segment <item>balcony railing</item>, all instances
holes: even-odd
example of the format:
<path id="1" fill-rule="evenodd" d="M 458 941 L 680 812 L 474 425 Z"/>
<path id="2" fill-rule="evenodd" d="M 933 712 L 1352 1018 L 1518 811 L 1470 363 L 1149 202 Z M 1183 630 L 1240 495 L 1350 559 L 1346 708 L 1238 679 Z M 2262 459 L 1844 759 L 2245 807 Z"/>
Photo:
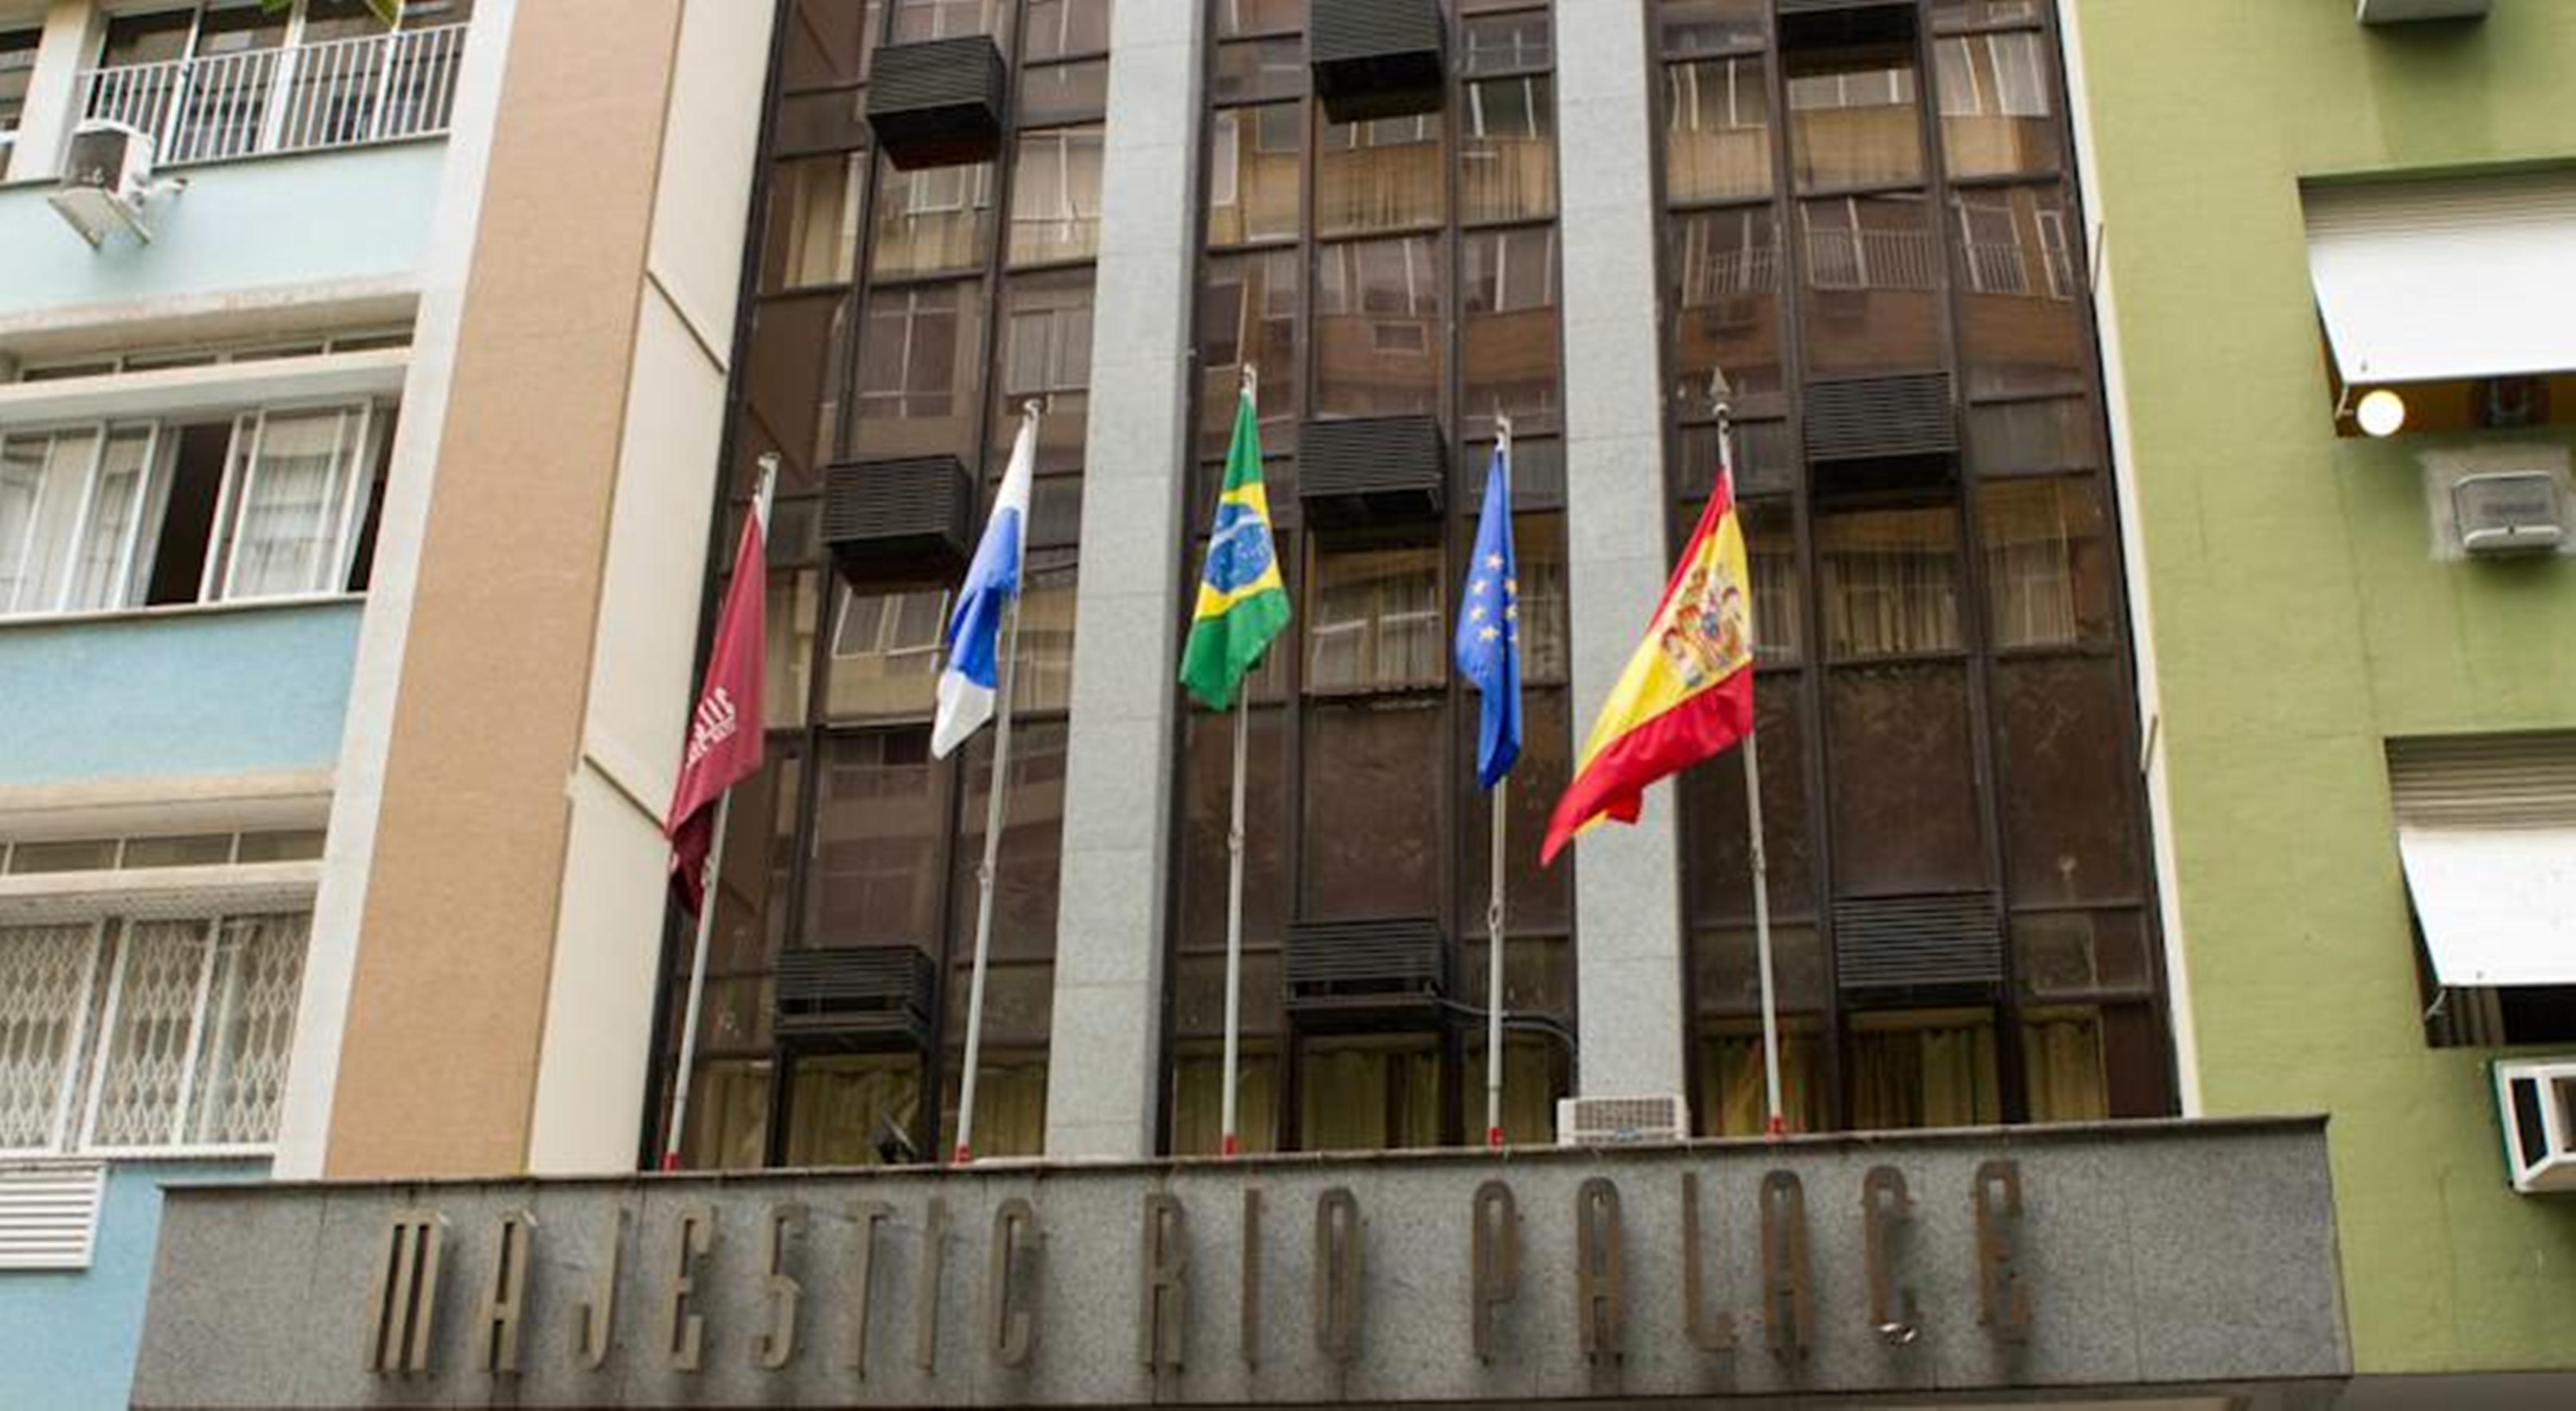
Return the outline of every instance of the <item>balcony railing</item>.
<path id="1" fill-rule="evenodd" d="M 152 136 L 157 165 L 185 165 L 443 134 L 450 120 L 468 25 L 462 24 L 307 45 L 89 71 L 82 76 L 82 116 L 124 123 Z"/>

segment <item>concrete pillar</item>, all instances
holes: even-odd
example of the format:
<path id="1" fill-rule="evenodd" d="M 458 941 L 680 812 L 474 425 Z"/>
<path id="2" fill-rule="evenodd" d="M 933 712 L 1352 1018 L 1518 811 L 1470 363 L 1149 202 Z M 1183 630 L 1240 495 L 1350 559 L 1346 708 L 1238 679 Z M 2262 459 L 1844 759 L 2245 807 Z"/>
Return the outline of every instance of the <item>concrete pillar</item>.
<path id="1" fill-rule="evenodd" d="M 1134 1157 L 1151 1154 L 1158 1094 L 1172 773 L 1178 711 L 1173 681 L 1189 454 L 1190 324 L 1201 120 L 1203 4 L 1123 4 L 1115 10 L 1085 477 L 1048 1097 L 1046 1152 L 1050 1157 Z"/>
<path id="2" fill-rule="evenodd" d="M 1580 742 L 1651 616 L 1667 574 L 1653 148 L 1653 100 L 1647 23 L 1631 0 L 1559 0 L 1556 31 L 1563 246 L 1568 545 L 1576 740 Z M 1682 996 L 1684 941 L 1679 905 L 1676 809 L 1669 784 L 1651 790 L 1638 826 L 1598 826 L 1575 844 L 1580 1040 L 1578 1091 L 1589 1096 L 1684 1092 L 1687 1038 Z"/>
<path id="3" fill-rule="evenodd" d="M 0 176 L 15 182 L 58 175 L 70 134 L 76 124 L 80 99 L 79 74 L 92 61 L 106 18 L 90 0 L 56 0 L 45 13 L 43 31 L 15 139 L 0 165 Z"/>

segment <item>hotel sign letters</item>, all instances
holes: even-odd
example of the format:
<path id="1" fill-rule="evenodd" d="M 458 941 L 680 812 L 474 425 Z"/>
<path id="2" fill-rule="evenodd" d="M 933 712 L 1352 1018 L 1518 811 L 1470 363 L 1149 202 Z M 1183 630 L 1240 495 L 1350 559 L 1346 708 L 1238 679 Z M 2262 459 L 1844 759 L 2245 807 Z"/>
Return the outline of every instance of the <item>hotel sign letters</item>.
<path id="1" fill-rule="evenodd" d="M 986 1162 L 962 1171 L 843 1171 L 177 1188 L 170 1191 L 132 1398 L 137 1406 L 671 1406 L 787 1404 L 1064 1408 L 1160 1404 L 1230 1407 L 1783 1396 L 2095 1386 L 2206 1387 L 2274 1376 L 2335 1377 L 2347 1367 L 2321 1130 L 2289 1122 L 1910 1134 L 1636 1147 L 1047 1165 Z"/>

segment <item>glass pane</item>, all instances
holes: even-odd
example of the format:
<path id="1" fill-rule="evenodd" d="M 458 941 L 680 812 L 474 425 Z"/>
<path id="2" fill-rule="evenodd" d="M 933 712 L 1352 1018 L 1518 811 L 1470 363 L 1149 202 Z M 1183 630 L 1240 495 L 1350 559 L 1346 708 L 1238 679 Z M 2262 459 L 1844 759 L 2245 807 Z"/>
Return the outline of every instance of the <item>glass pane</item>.
<path id="1" fill-rule="evenodd" d="M 0 443 L 0 616 L 54 611 L 75 554 L 74 541 L 92 467 L 99 448 L 99 433 L 89 431 L 48 436 L 14 437 Z"/>
<path id="2" fill-rule="evenodd" d="M 1297 236 L 1301 199 L 1302 105 L 1287 103 L 1223 110 L 1210 118 L 1209 244 L 1219 246 Z"/>
<path id="3" fill-rule="evenodd" d="M 1918 195 L 1810 201 L 1800 207 L 1807 249 L 1807 282 L 1813 291 L 1804 318 L 1809 368 L 1819 373 L 1860 372 L 1937 367 L 1946 361 L 1939 294 L 1944 254 L 1932 231 L 1924 201 Z"/>
<path id="4" fill-rule="evenodd" d="M 91 992 L 95 928 L 86 924 L 0 927 L 0 1068 L 10 1079 L 0 1083 L 0 1150 L 26 1150 L 56 1146 L 65 1086 L 72 1078 L 72 1044 Z"/>
<path id="5" fill-rule="evenodd" d="M 828 414 L 850 298 L 842 293 L 823 293 L 762 300 L 751 306 L 752 329 L 743 372 L 743 391 L 749 415 L 775 440 L 800 481 L 834 459 L 837 416 Z M 792 473 L 782 468 L 782 480 Z"/>
<path id="6" fill-rule="evenodd" d="M 867 0 L 863 5 L 852 0 L 794 0 L 784 19 L 780 82 L 783 91 L 852 85 L 865 79 L 868 54 L 881 30 L 880 0 Z"/>
<path id="7" fill-rule="evenodd" d="M 1225 1008 L 1225 958 L 1222 952 L 1199 951 L 1179 956 L 1174 983 L 1174 1033 L 1184 1040 L 1222 1037 Z M 1284 960 L 1276 949 L 1248 949 L 1242 958 L 1241 1001 L 1242 1033 L 1255 1036 L 1279 1034 L 1287 1029 Z"/>
<path id="8" fill-rule="evenodd" d="M 2015 904 L 2129 901 L 2142 892 L 2130 720 L 2135 708 L 2122 690 L 2116 663 L 2106 657 L 1999 661 L 1993 669 L 1999 762 L 2003 791 L 2002 813 Z"/>
<path id="9" fill-rule="evenodd" d="M 771 150 L 774 157 L 808 154 L 838 154 L 866 148 L 871 135 L 863 114 L 864 90 L 830 89 L 807 94 L 782 96 L 775 104 Z"/>
<path id="10" fill-rule="evenodd" d="M 123 869 L 229 865 L 233 860 L 233 835 L 228 833 L 129 838 L 124 841 L 118 864 Z"/>
<path id="11" fill-rule="evenodd" d="M 949 596 L 945 590 L 925 589 L 887 593 L 859 593 L 844 583 L 838 588 L 827 685 L 827 714 L 834 722 L 927 717 L 933 712 L 940 649 L 949 612 Z"/>
<path id="12" fill-rule="evenodd" d="M 817 569 L 803 568 L 770 574 L 764 615 L 766 634 L 763 656 L 765 667 L 763 688 L 765 724 L 770 729 L 799 727 L 806 721 L 814 639 L 818 625 L 822 577 Z"/>
<path id="13" fill-rule="evenodd" d="M 1009 789 L 1004 797 L 1005 821 L 995 877 L 991 955 L 1001 959 L 1048 959 L 1055 953 L 1065 774 L 1066 726 L 1058 722 L 1014 722 Z M 959 904 L 952 908 L 952 954 L 972 956 L 977 922 L 974 912 L 991 780 L 994 730 L 980 730 L 959 753 L 963 782 L 952 882 Z"/>
<path id="14" fill-rule="evenodd" d="M 1980 404 L 1969 407 L 1967 424 L 1971 466 L 1984 475 L 2094 468 L 2099 463 L 2091 399 L 2074 397 L 2024 402 Z"/>
<path id="15" fill-rule="evenodd" d="M 1755 694 L 1759 739 L 1767 877 L 1773 915 L 1792 918 L 1814 915 L 1816 904 L 1808 796 L 1808 735 L 1795 674 L 1770 673 L 1758 677 Z M 1707 766 L 1684 771 L 1679 784 L 1689 840 L 1683 873 L 1693 922 L 1708 925 L 1740 921 L 1753 915 L 1748 824 L 1742 763 L 1731 754 Z M 1702 1004 L 1711 1003 L 1711 994 L 1703 987 Z"/>
<path id="16" fill-rule="evenodd" d="M 822 946 L 910 943 L 936 953 L 942 880 L 941 843 L 947 826 L 946 781 L 950 772 L 930 757 L 926 729 L 831 738 L 825 744 L 820 776 L 806 942 Z"/>
<path id="17" fill-rule="evenodd" d="M 1437 687 L 1444 679 L 1449 647 L 1444 629 L 1439 550 L 1435 545 L 1389 549 L 1319 553 L 1307 609 L 1306 689 L 1311 693 Z"/>
<path id="18" fill-rule="evenodd" d="M 17 843 L 9 851 L 9 872 L 13 875 L 48 874 L 75 871 L 100 871 L 115 868 L 119 843 L 113 838 Z"/>
<path id="19" fill-rule="evenodd" d="M 326 836 L 322 829 L 244 832 L 240 836 L 235 860 L 245 864 L 254 863 L 319 860 L 323 855 Z"/>
<path id="20" fill-rule="evenodd" d="M 103 69 L 168 61 L 186 57 L 195 17 L 193 7 L 138 15 L 110 16 L 99 63 Z"/>
<path id="21" fill-rule="evenodd" d="M 1462 351 L 1465 436 L 1475 440 L 1493 435 L 1492 415 L 1498 410 L 1514 419 L 1516 434 L 1531 435 L 1553 432 L 1560 427 L 1559 374 L 1558 250 L 1555 230 L 1551 227 L 1464 235 L 1461 242 L 1464 265 Z"/>
<path id="22" fill-rule="evenodd" d="M 204 920 L 128 922 L 117 950 L 119 1000 L 113 1025 L 101 1038 L 89 1144 L 100 1147 L 157 1147 L 179 1141 L 179 1102 L 192 1057 L 188 1044 L 199 984 L 213 938 L 211 923 Z"/>
<path id="23" fill-rule="evenodd" d="M 870 273 L 872 279 L 974 269 L 981 265 L 989 245 L 992 215 L 994 164 L 989 162 L 900 172 L 889 162 L 880 162 L 875 236 Z"/>
<path id="24" fill-rule="evenodd" d="M 792 738 L 770 738 L 760 770 L 736 786 L 718 878 L 715 924 L 710 940 L 709 967 L 711 975 L 763 972 L 771 967 L 788 931 L 790 886 L 803 787 L 802 751 Z M 765 1027 L 768 1018 L 765 1007 L 751 1021 Z"/>
<path id="25" fill-rule="evenodd" d="M 40 28 L 0 32 L 0 134 L 13 133 L 20 122 L 42 35 Z M 8 146 L 0 143 L 0 175 L 5 175 Z"/>
<path id="26" fill-rule="evenodd" d="M 1954 507 L 1845 510 L 1820 514 L 1816 523 L 1818 567 L 1822 580 L 1826 653 L 1834 659 L 1956 650 L 1960 645 L 1958 590 L 1958 523 Z"/>
<path id="27" fill-rule="evenodd" d="M 2061 189 L 2049 185 L 1962 192 L 1953 197 L 1953 241 L 1959 245 L 1966 286 L 1960 303 L 1968 390 L 1972 398 L 2081 393 L 2086 389 L 2093 357 L 2076 300 L 2082 288 Z"/>
<path id="28" fill-rule="evenodd" d="M 682 1147 L 683 1166 L 695 1170 L 753 1170 L 763 1167 L 772 1072 L 767 1061 L 719 1060 L 698 1063 Z"/>
<path id="29" fill-rule="evenodd" d="M 1936 28 L 1945 29 L 1977 24 L 2018 21 L 2036 21 L 2042 18 L 2046 0 L 1931 0 Z"/>
<path id="30" fill-rule="evenodd" d="M 1044 1144 L 1047 1065 L 1042 1051 L 1001 1052 L 990 1046 L 990 1037 L 980 1057 L 976 1121 L 971 1145 L 977 1158 L 1033 1157 L 1042 1154 Z M 959 1130 L 958 1115 L 962 1092 L 962 1042 L 952 1045 L 943 1098 L 942 1148 L 952 1148 Z M 997 1002 L 1014 977 L 1007 969 L 994 970 L 987 1005 Z M 959 998 L 951 1032 L 963 1033 L 963 998 Z M 962 996 L 966 986 L 961 973 L 951 992 Z"/>
<path id="31" fill-rule="evenodd" d="M 2142 914 L 2134 910 L 2046 912 L 2016 916 L 2011 923 L 2017 980 L 2022 993 L 2033 996 L 2074 995 L 2123 990 L 2145 990 L 2153 984 L 2153 973 L 2147 951 Z"/>
<path id="32" fill-rule="evenodd" d="M 1553 59 L 1549 15 L 1543 10 L 1486 18 L 1474 18 L 1461 21 L 1460 72 L 1471 75 L 1549 67 Z"/>
<path id="33" fill-rule="evenodd" d="M 1442 388 L 1442 353 L 1447 341 L 1441 326 L 1443 281 L 1437 236 L 1329 245 L 1318 251 L 1314 309 L 1318 370 L 1314 414 L 1325 416 L 1431 415 L 1437 412 Z"/>
<path id="34" fill-rule="evenodd" d="M 1565 935 L 1530 934 L 1516 916 L 1507 921 L 1504 1005 L 1507 1015 L 1544 1015 L 1569 1024 L 1574 1021 L 1575 959 L 1572 937 Z M 1486 965 L 1487 940 L 1479 917 L 1461 938 L 1458 992 L 1480 1006 L 1489 992 Z"/>
<path id="35" fill-rule="evenodd" d="M 1547 1146 L 1556 1141 L 1555 1102 L 1570 1093 L 1570 1066 L 1562 1050 L 1552 1039 L 1514 1036 L 1505 1038 L 1501 1110 L 1504 1144 L 1511 1146 Z M 1481 1034 L 1466 1046 L 1462 1080 L 1470 1129 L 1482 1129 L 1486 1110 L 1486 1050 Z"/>
<path id="36" fill-rule="evenodd" d="M 1209 99 L 1217 103 L 1302 96 L 1306 92 L 1308 71 L 1303 43 L 1294 38 L 1233 43 L 1219 46 Z"/>
<path id="37" fill-rule="evenodd" d="M 1858 1016 L 1853 1022 L 1851 1049 L 1852 1129 L 1862 1130 L 1989 1125 L 2001 1120 L 1993 1018 L 1982 1010 Z"/>
<path id="38" fill-rule="evenodd" d="M 1105 115 L 1108 73 L 1106 60 L 1051 65 L 1023 70 L 1019 78 L 1017 121 L 1021 127 L 1086 119 L 1098 119 Z"/>
<path id="39" fill-rule="evenodd" d="M 1009 259 L 1014 265 L 1090 258 L 1096 252 L 1099 229 L 1103 131 L 1098 125 L 1023 135 L 1018 140 L 1011 201 Z"/>
<path id="40" fill-rule="evenodd" d="M 1965 672 L 1960 666 L 1945 663 L 1836 670 L 1828 675 L 1835 886 L 1844 895 L 1899 893 L 1980 886 L 1987 880 Z"/>
<path id="41" fill-rule="evenodd" d="M 1769 0 L 1660 0 L 1658 19 L 1662 54 L 1668 57 L 1730 52 L 1739 49 L 1760 47 L 1765 41 Z"/>
<path id="42" fill-rule="evenodd" d="M 2110 1116 L 2109 1089 L 2100 1016 L 2097 1010 L 2070 1007 L 2031 1010 L 2024 1015 L 2022 1037 L 2029 1120 L 2036 1123 L 2102 1121 Z"/>
<path id="43" fill-rule="evenodd" d="M 1701 1136 L 1757 1136 L 1766 1132 L 1768 1103 L 1763 1040 L 1758 1023 L 1731 1020 L 1702 1025 L 1698 1054 L 1700 1085 L 1698 1123 Z M 1782 1016 L 1779 1039 L 1783 1116 L 1792 1133 L 1827 1131 L 1824 1041 L 1820 1021 L 1811 1017 Z"/>
<path id="44" fill-rule="evenodd" d="M 893 41 L 902 43 L 989 33 L 1007 44 L 1010 32 L 1011 0 L 894 0 Z"/>
<path id="45" fill-rule="evenodd" d="M 848 284 L 853 277 L 868 159 L 863 151 L 783 162 L 773 172 L 760 287 L 765 292 L 821 285 Z"/>
<path id="46" fill-rule="evenodd" d="M 1446 837 L 1441 710 L 1438 701 L 1396 699 L 1382 702 L 1311 703 L 1306 712 L 1307 746 L 1304 821 L 1307 915 L 1316 920 L 1427 917 L 1440 914 L 1441 861 Z"/>
<path id="47" fill-rule="evenodd" d="M 1087 435 L 1087 406 L 1093 348 L 1093 273 L 1083 269 L 1014 276 L 1005 284 L 996 371 L 994 418 L 990 478 L 998 485 L 1029 401 L 1042 402 L 1045 412 L 1039 426 L 1036 467 L 1040 475 L 1081 468 Z"/>
<path id="48" fill-rule="evenodd" d="M 1999 649 L 2111 641 L 2115 631 L 2111 598 L 2113 563 L 2098 487 L 2089 477 L 1995 481 L 1978 487 L 1980 534 L 1985 543 L 1990 642 Z"/>
<path id="49" fill-rule="evenodd" d="M 1761 1010 L 1760 963 L 1756 932 L 1750 926 L 1702 932 L 1693 938 L 1695 1000 L 1701 1014 L 1716 1016 L 1758 1016 Z M 1813 926 L 1776 926 L 1772 933 L 1774 984 L 1779 1006 L 1785 1010 L 1814 1010 L 1826 1005 L 1828 992 L 1823 945 Z"/>
<path id="50" fill-rule="evenodd" d="M 1569 618 L 1564 517 L 1561 513 L 1523 513 L 1514 516 L 1515 553 L 1520 578 L 1519 601 L 1523 682 L 1529 685 L 1564 684 L 1570 679 Z M 1529 479 L 1520 448 L 1515 447 L 1515 473 L 1525 490 Z"/>
<path id="51" fill-rule="evenodd" d="M 1106 51 L 1110 44 L 1111 0 L 1026 0 L 1023 59 L 1034 61 Z"/>
<path id="52" fill-rule="evenodd" d="M 1196 710 L 1188 714 L 1182 786 L 1182 881 L 1179 946 L 1183 949 L 1223 947 L 1226 930 L 1233 718 Z M 1249 712 L 1244 810 L 1246 843 L 1243 924 L 1246 944 L 1276 946 L 1283 937 L 1289 907 L 1287 859 L 1290 832 L 1289 737 L 1281 710 L 1256 708 Z"/>
<path id="53" fill-rule="evenodd" d="M 1307 7 L 1306 0 L 1216 0 L 1216 32 L 1221 37 L 1230 38 L 1245 35 L 1299 30 L 1305 22 Z"/>
<path id="54" fill-rule="evenodd" d="M 342 534 L 362 414 L 348 409 L 259 417 L 255 456 L 249 445 L 236 446 L 235 511 L 226 597 L 234 599 L 326 591 L 338 585 Z"/>
<path id="55" fill-rule="evenodd" d="M 1861 185 L 1914 183 L 1923 179 L 1923 152 L 1917 109 L 1914 46 L 1908 42 L 1794 51 L 1787 58 L 1787 94 L 1792 117 L 1792 151 L 1798 190 L 1809 191 Z"/>
<path id="56" fill-rule="evenodd" d="M 1461 220 L 1469 223 L 1545 217 L 1555 211 L 1555 136 L 1552 81 L 1543 75 L 1473 82 L 1465 85 L 1460 162 Z"/>
<path id="57" fill-rule="evenodd" d="M 976 462 L 983 353 L 982 318 L 986 302 L 980 282 L 873 291 L 867 300 L 859 354 L 856 437 L 860 451 L 870 459 L 946 454 L 972 465 Z"/>
<path id="58" fill-rule="evenodd" d="M 1220 1047 L 1202 1044 L 1182 1046 L 1173 1067 L 1173 1117 L 1170 1155 L 1179 1156 L 1214 1156 L 1221 1152 L 1223 1059 Z M 1269 1153 L 1277 1148 L 1280 1062 L 1274 1048 L 1263 1045 L 1244 1047 L 1238 1054 L 1236 1089 L 1239 1150 L 1248 1154 Z"/>
<path id="59" fill-rule="evenodd" d="M 1674 276 L 1678 279 L 1675 354 L 1676 399 L 1695 415 L 1709 412 L 1715 373 L 1722 372 L 1735 399 L 1780 394 L 1783 384 L 1779 301 L 1780 285 L 1776 220 L 1769 206 L 1676 215 L 1670 224 Z"/>
<path id="60" fill-rule="evenodd" d="M 800 1057 L 793 1066 L 785 1157 L 789 1166 L 863 1166 L 889 1164 L 889 1155 L 901 1161 L 919 1106 L 921 1063 L 917 1056 L 888 1054 L 837 1054 Z M 901 1133 L 902 1141 L 887 1139 Z"/>
<path id="61" fill-rule="evenodd" d="M 310 923 L 307 913 L 228 918 L 218 938 L 191 1095 L 182 1140 L 191 1145 L 226 1146 L 265 1144 L 275 1138 L 286 1078 Z"/>
<path id="62" fill-rule="evenodd" d="M 1299 1077 L 1301 1149 L 1312 1151 L 1362 1151 L 1428 1147 L 1438 1145 L 1442 1081 L 1442 1061 L 1436 1044 L 1422 1039 L 1344 1038 L 1309 1040 L 1304 1049 Z"/>
<path id="63" fill-rule="evenodd" d="M 124 428 L 110 432 L 93 487 L 67 605 L 73 611 L 107 610 L 135 605 L 139 596 L 141 574 L 149 569 L 150 550 L 143 540 L 143 522 L 152 510 L 147 501 L 147 461 L 156 441 L 150 428 Z"/>
<path id="64" fill-rule="evenodd" d="M 2054 106 L 2055 78 L 2044 38 L 2037 30 L 2017 30 L 1934 40 L 1944 154 L 1953 178 L 2058 169 L 2061 159 L 2059 129 Z"/>
<path id="65" fill-rule="evenodd" d="M 1773 160 L 1766 58 L 1756 55 L 1667 65 L 1664 71 L 1667 133 L 1665 151 L 1667 199 L 1676 202 L 1769 194 L 1772 184 Z"/>
<path id="66" fill-rule="evenodd" d="M 1317 234 L 1327 236 L 1397 230 L 1439 223 L 1445 217 L 1447 182 L 1441 113 L 1435 113 L 1350 124 L 1321 123 L 1317 175 Z"/>
<path id="67" fill-rule="evenodd" d="M 1258 368 L 1260 433 L 1265 451 L 1293 450 L 1300 360 L 1296 339 L 1296 306 L 1301 256 L 1291 249 L 1211 258 L 1197 305 L 1198 357 L 1202 380 L 1199 404 L 1201 457 L 1222 458 L 1227 452 L 1238 403 L 1242 369 L 1248 363 Z"/>
<path id="68" fill-rule="evenodd" d="M 1508 776 L 1505 847 L 1506 923 L 1511 932 L 1559 930 L 1571 926 L 1571 869 L 1560 867 L 1541 868 L 1537 857 L 1552 808 L 1570 778 L 1573 746 L 1568 693 L 1561 689 L 1526 689 L 1523 696 L 1523 741 L 1521 755 Z M 1466 805 L 1464 844 L 1457 857 L 1465 909 L 1477 937 L 1484 936 L 1484 907 L 1489 894 L 1491 792 L 1476 788 L 1472 765 L 1465 776 L 1472 790 Z M 1481 709 L 1471 694 L 1459 712 L 1462 757 L 1473 761 Z M 1483 1004 L 1483 988 L 1469 990 L 1472 1003 Z"/>

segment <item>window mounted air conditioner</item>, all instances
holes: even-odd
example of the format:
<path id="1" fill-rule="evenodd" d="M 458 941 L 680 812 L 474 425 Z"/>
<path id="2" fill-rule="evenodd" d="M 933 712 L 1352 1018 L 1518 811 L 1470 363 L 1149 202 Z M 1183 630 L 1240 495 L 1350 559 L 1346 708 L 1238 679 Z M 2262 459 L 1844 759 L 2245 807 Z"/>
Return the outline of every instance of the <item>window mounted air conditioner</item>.
<path id="1" fill-rule="evenodd" d="M 75 132 L 57 189 L 49 197 L 49 203 L 93 249 L 100 248 L 108 235 L 121 229 L 148 243 L 152 233 L 142 220 L 143 201 L 160 189 L 153 181 L 153 138 L 130 125 L 108 120 L 85 120 Z"/>
<path id="2" fill-rule="evenodd" d="M 2501 555 L 2555 550 L 2565 538 L 2557 479 L 2546 471 L 2484 472 L 2461 477 L 2452 487 L 2453 502 L 2463 549 L 2474 555 Z"/>
<path id="3" fill-rule="evenodd" d="M 1624 1097 L 1577 1097 L 1557 1100 L 1557 1140 L 1560 1147 L 1570 1147 L 1681 1142 L 1691 1135 L 1686 1102 L 1679 1094 Z"/>
<path id="4" fill-rule="evenodd" d="M 2502 1061 L 2494 1065 L 2498 1112 L 2511 1181 L 2515 1191 L 2525 1194 L 2576 1191 L 2576 1060 Z"/>

